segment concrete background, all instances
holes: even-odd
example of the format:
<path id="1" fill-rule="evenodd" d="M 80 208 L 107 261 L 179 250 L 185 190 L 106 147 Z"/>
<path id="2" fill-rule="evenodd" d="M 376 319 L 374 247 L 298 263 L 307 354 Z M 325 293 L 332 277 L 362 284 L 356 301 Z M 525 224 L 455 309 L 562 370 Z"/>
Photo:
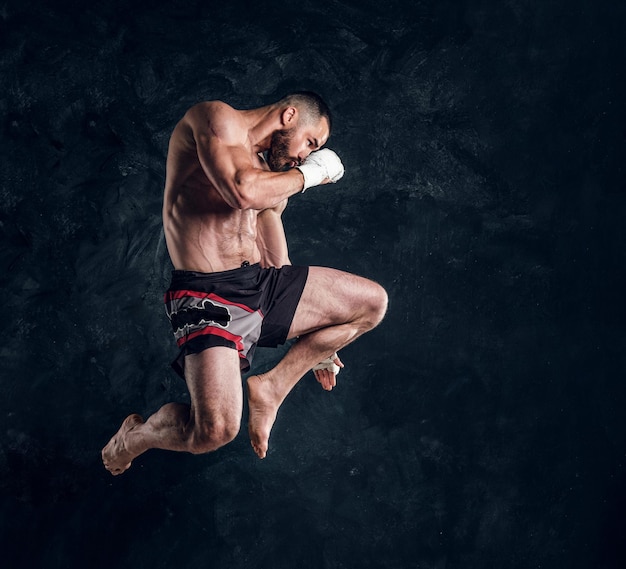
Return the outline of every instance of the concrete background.
<path id="1" fill-rule="evenodd" d="M 0 5 L 0 279 L 3 301 L 0 305 L 0 541 L 7 567 L 261 568 L 522 569 L 555 567 L 609 569 L 625 566 L 623 511 L 626 506 L 625 269 L 626 158 L 624 4 L 616 1 L 452 0 L 437 1 L 307 0 L 289 5 L 271 1 L 73 2 L 24 0 Z M 171 268 L 164 245 L 160 214 L 167 142 L 172 129 L 189 106 L 201 100 L 222 99 L 241 109 L 261 105 L 301 88 L 318 90 L 334 108 L 336 129 L 328 145 L 340 154 L 348 171 L 341 183 L 294 197 L 284 217 L 293 262 L 336 267 L 378 280 L 390 293 L 390 312 L 381 326 L 341 353 L 346 366 L 333 393 L 322 392 L 310 374 L 296 387 L 279 414 L 266 461 L 254 457 L 245 428 L 230 446 L 202 457 L 155 451 L 140 457 L 124 476 L 114 479 L 101 467 L 99 451 L 129 412 L 150 414 L 166 401 L 187 399 L 185 386 L 168 367 L 176 351 L 161 304 Z M 263 349 L 254 363 L 258 372 L 270 367 L 282 352 Z"/>

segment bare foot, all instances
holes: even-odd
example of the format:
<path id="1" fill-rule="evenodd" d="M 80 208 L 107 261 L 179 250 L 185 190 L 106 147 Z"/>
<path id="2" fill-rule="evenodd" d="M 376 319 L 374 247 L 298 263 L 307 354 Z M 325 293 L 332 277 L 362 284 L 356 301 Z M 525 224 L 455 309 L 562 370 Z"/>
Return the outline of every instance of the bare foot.
<path id="1" fill-rule="evenodd" d="M 125 436 L 136 427 L 144 422 L 142 417 L 137 414 L 130 414 L 123 422 L 119 430 L 111 439 L 101 452 L 102 459 L 105 467 L 112 475 L 116 476 L 126 471 L 131 465 L 132 460 L 138 455 L 130 453 L 126 448 L 125 443 Z"/>
<path id="2" fill-rule="evenodd" d="M 261 376 L 252 376 L 247 379 L 249 410 L 249 422 L 248 427 L 251 444 L 256 454 L 262 459 L 266 456 L 267 452 L 270 433 L 275 420 L 279 404 L 277 401 L 271 385 L 269 381 Z"/>

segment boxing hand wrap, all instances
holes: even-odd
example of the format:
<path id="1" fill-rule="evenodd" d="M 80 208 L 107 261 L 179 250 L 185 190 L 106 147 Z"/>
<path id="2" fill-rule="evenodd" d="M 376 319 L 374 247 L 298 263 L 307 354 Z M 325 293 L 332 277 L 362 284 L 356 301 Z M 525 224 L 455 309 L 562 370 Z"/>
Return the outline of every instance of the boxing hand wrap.
<path id="1" fill-rule="evenodd" d="M 313 367 L 312 370 L 315 371 L 325 369 L 330 371 L 336 375 L 338 375 L 341 368 L 337 365 L 336 365 L 334 360 L 338 357 L 336 353 L 331 356 Z"/>
<path id="2" fill-rule="evenodd" d="M 304 185 L 302 192 L 313 186 L 320 185 L 325 179 L 329 179 L 333 183 L 337 182 L 344 175 L 344 167 L 340 159 L 335 152 L 326 148 L 311 153 L 298 168 L 304 176 Z"/>

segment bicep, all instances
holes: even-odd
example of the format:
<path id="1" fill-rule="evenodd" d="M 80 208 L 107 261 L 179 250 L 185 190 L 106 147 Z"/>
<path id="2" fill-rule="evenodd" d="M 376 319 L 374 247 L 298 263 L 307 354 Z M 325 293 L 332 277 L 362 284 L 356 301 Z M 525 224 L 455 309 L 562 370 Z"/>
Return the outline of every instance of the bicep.
<path id="1" fill-rule="evenodd" d="M 243 141 L 239 141 L 237 128 L 229 124 L 227 117 L 220 116 L 219 112 L 212 111 L 212 106 L 205 104 L 199 104 L 189 110 L 186 117 L 196 148 L 197 156 L 204 173 L 209 181 L 217 190 L 231 207 L 241 208 L 241 197 L 239 188 L 245 175 L 254 169 L 251 156 L 245 147 Z"/>
<path id="2" fill-rule="evenodd" d="M 205 173 L 212 184 L 220 193 L 227 192 L 237 193 L 246 173 L 254 169 L 249 152 L 245 148 L 229 144 L 216 137 L 208 136 L 200 136 L 197 143 L 199 160 Z"/>

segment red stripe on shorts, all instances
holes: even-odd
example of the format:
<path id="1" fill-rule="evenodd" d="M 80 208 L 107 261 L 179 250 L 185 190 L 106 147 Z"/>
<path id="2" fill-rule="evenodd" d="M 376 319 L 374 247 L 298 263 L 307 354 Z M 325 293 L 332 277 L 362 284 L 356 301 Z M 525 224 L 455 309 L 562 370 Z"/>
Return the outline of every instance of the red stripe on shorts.
<path id="1" fill-rule="evenodd" d="M 243 304 L 233 302 L 223 298 L 213 293 L 185 290 L 179 290 L 175 291 L 169 291 L 166 295 L 166 300 L 173 300 L 187 297 L 206 298 L 220 303 L 226 305 L 238 307 L 250 313 L 256 312 L 255 310 Z"/>
<path id="2" fill-rule="evenodd" d="M 238 351 L 243 351 L 244 348 L 241 336 L 235 335 L 223 329 L 211 326 L 208 326 L 200 330 L 195 331 L 177 340 L 177 343 L 179 347 L 188 341 L 196 337 L 203 335 L 216 335 L 231 341 L 234 343 Z"/>

